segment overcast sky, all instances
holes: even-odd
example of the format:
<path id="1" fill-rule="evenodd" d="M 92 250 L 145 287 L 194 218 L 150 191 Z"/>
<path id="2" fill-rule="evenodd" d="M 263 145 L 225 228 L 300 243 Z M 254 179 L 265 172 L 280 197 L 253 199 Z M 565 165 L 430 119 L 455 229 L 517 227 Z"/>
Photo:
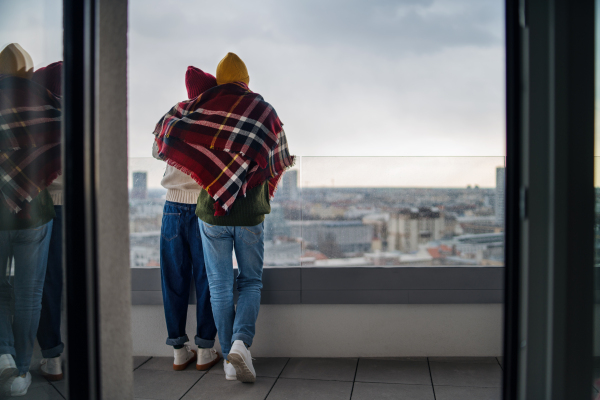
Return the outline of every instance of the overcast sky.
<path id="1" fill-rule="evenodd" d="M 397 1 L 375 0 L 303 0 L 291 1 L 273 0 L 169 1 L 169 8 L 160 0 L 130 0 L 129 57 L 130 152 L 131 156 L 148 156 L 151 140 L 148 136 L 158 118 L 177 102 L 186 98 L 184 75 L 189 64 L 214 74 L 219 60 L 229 51 L 237 53 L 246 63 L 250 76 L 250 87 L 274 106 L 284 124 L 293 153 L 306 156 L 394 156 L 403 155 L 504 156 L 504 93 L 503 2 L 499 0 L 411 0 Z"/>
<path id="2" fill-rule="evenodd" d="M 250 87 L 274 106 L 284 124 L 292 153 L 302 156 L 499 156 L 505 155 L 504 132 L 504 61 L 503 0 L 295 0 L 222 0 L 218 1 L 160 0 L 129 0 L 129 153 L 131 157 L 150 157 L 153 137 L 151 133 L 157 120 L 176 103 L 186 98 L 184 75 L 189 64 L 215 74 L 217 63 L 229 51 L 237 53 L 246 63 L 250 76 Z M 0 45 L 19 41 L 31 54 L 37 68 L 61 58 L 61 0 L 0 0 Z M 493 186 L 493 167 L 498 159 L 492 159 L 487 179 L 472 178 L 450 179 L 448 186 L 463 186 L 464 181 L 483 186 Z M 440 166 L 426 163 L 419 168 L 424 182 L 436 182 Z M 380 176 L 374 163 L 365 163 L 364 169 L 373 169 L 371 176 Z M 373 185 L 381 185 L 390 180 L 373 178 Z M 343 185 L 347 174 L 340 173 L 339 186 Z"/>

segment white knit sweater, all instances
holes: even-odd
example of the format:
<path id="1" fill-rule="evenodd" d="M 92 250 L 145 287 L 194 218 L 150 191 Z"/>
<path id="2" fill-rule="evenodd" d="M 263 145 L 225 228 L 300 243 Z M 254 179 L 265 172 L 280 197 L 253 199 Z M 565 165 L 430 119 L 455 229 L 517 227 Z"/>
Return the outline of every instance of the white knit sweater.
<path id="1" fill-rule="evenodd" d="M 161 182 L 162 186 L 167 189 L 166 200 L 168 201 L 186 204 L 196 204 L 202 188 L 188 175 L 180 171 L 176 168 L 167 164 L 165 173 Z M 154 142 L 152 152 L 154 158 L 159 159 L 158 154 L 158 150 L 156 142 Z"/>

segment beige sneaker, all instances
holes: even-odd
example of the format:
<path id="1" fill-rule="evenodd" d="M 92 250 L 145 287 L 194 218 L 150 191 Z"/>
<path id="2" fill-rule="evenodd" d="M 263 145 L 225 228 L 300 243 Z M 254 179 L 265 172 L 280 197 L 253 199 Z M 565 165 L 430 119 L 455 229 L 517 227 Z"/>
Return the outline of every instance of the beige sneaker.
<path id="1" fill-rule="evenodd" d="M 196 360 L 197 356 L 195 351 L 190 349 L 189 345 L 185 345 L 182 349 L 174 349 L 174 360 L 173 369 L 176 371 L 180 371 L 185 369 L 188 365 Z"/>
<path id="2" fill-rule="evenodd" d="M 41 375 L 45 377 L 48 381 L 58 381 L 63 379 L 63 375 L 61 363 L 61 357 L 59 357 L 44 359 L 41 360 L 41 368 L 40 366 Z"/>
<path id="3" fill-rule="evenodd" d="M 17 373 L 18 369 L 17 370 L 16 364 L 12 355 L 8 354 L 4 354 L 0 356 L 0 386 L 4 385 L 5 382 Z"/>
<path id="4" fill-rule="evenodd" d="M 27 392 L 32 380 L 31 374 L 28 372 L 25 374 L 11 377 L 9 380 L 5 382 L 2 388 L 2 392 L 3 394 L 11 397 L 24 396 Z"/>
<path id="5" fill-rule="evenodd" d="M 233 366 L 229 361 L 225 360 L 224 361 L 223 363 L 226 380 L 237 380 L 236 372 L 234 367 Z"/>
<path id="6" fill-rule="evenodd" d="M 221 357 L 217 351 L 213 349 L 204 349 L 198 348 L 198 355 L 197 360 L 196 369 L 200 371 L 204 371 L 209 369 L 216 364 L 217 364 Z"/>
<path id="7" fill-rule="evenodd" d="M 237 380 L 246 383 L 254 383 L 256 379 L 256 374 L 252 363 L 252 359 L 250 351 L 245 346 L 241 340 L 235 340 L 228 355 L 228 359 L 235 369 Z"/>

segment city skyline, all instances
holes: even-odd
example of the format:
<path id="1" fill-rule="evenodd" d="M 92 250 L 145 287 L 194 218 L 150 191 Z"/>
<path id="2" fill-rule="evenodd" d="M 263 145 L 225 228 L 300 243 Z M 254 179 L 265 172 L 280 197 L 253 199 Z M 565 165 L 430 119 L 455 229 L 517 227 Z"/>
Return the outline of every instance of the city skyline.
<path id="1" fill-rule="evenodd" d="M 294 169 L 299 171 L 298 187 L 388 187 L 463 188 L 468 186 L 486 188 L 496 188 L 496 167 L 504 167 L 504 157 L 342 157 L 299 157 Z M 147 172 L 148 188 L 161 188 L 160 183 L 167 163 L 148 157 L 129 159 L 129 187 L 132 188 L 132 177 L 134 172 Z"/>

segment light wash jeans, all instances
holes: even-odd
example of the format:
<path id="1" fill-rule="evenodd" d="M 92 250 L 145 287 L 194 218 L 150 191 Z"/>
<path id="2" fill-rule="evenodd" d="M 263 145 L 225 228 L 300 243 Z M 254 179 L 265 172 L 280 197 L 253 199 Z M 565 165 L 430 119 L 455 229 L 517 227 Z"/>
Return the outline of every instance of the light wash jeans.
<path id="1" fill-rule="evenodd" d="M 47 260 L 53 222 L 51 221 L 44 225 L 33 229 L 0 231 L 0 354 L 11 354 L 15 360 L 20 375 L 29 371 L 35 338 L 39 323 L 43 288 L 47 264 Z M 10 265 L 13 257 L 15 266 L 14 277 L 7 276 L 7 269 Z"/>
<path id="2" fill-rule="evenodd" d="M 216 226 L 207 224 L 199 220 L 202 238 L 213 313 L 217 328 L 223 356 L 226 359 L 234 340 L 242 340 L 248 347 L 252 344 L 255 333 L 255 325 L 259 312 L 262 283 L 262 278 L 264 251 L 264 223 L 254 226 Z M 238 263 L 238 274 L 236 279 L 239 296 L 236 310 L 234 306 L 233 288 L 234 280 L 232 253 L 234 249 Z"/>

